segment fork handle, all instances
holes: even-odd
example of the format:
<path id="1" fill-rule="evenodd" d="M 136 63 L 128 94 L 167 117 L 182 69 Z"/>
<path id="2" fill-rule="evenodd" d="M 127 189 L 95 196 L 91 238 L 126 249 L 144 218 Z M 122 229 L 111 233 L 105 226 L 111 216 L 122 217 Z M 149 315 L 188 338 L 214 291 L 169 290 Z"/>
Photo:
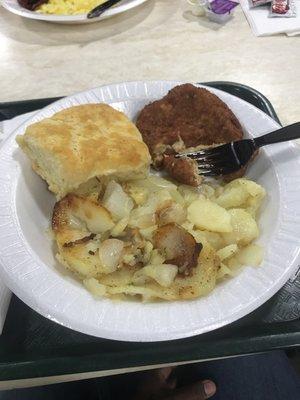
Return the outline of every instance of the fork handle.
<path id="1" fill-rule="evenodd" d="M 87 18 L 90 19 L 98 17 L 107 10 L 113 6 L 121 1 L 122 0 L 109 0 L 99 5 L 94 8 L 87 14 Z"/>
<path id="2" fill-rule="evenodd" d="M 282 128 L 254 139 L 253 141 L 257 147 L 261 147 L 267 145 L 275 143 L 283 142 L 300 138 L 300 122 L 295 123 Z"/>

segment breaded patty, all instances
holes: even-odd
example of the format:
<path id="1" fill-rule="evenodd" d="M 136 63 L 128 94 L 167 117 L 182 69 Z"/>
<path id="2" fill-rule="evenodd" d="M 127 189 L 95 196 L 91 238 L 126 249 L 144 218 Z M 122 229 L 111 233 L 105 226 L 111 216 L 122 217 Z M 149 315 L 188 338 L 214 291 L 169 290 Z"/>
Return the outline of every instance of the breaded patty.
<path id="1" fill-rule="evenodd" d="M 152 156 L 154 165 L 158 168 L 164 167 L 172 177 L 184 183 L 196 185 L 200 183 L 199 176 L 196 174 L 192 177 L 189 171 L 196 170 L 191 167 L 190 163 L 185 165 L 172 157 L 172 168 L 170 168 L 170 157 L 168 157 L 164 164 L 164 153 L 169 154 L 179 152 L 192 147 L 196 147 L 200 145 L 210 145 L 228 142 L 241 139 L 243 135 L 242 127 L 233 113 L 226 104 L 215 95 L 205 89 L 196 87 L 191 84 L 183 84 L 174 88 L 162 99 L 149 104 L 141 111 L 137 119 L 136 125 L 142 134 L 143 138 L 149 149 Z"/>

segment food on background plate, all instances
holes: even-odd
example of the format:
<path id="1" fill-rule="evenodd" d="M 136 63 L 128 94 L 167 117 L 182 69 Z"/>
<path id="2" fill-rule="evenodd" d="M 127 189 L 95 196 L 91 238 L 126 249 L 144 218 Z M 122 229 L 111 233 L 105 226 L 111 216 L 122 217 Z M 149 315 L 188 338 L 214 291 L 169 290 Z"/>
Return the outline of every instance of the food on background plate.
<path id="1" fill-rule="evenodd" d="M 165 169 L 171 177 L 182 183 L 196 186 L 201 183 L 202 178 L 198 173 L 198 168 L 195 161 L 187 158 L 175 158 L 174 155 L 189 150 L 193 150 L 242 139 L 243 133 L 241 125 L 229 107 L 215 95 L 205 89 L 197 87 L 191 84 L 184 84 L 175 87 L 164 97 L 145 106 L 138 116 L 137 121 L 137 126 L 141 133 L 145 142 L 149 148 L 153 161 L 154 166 L 159 169 Z"/>
<path id="2" fill-rule="evenodd" d="M 227 184 L 215 181 L 208 181 L 196 187 L 180 184 L 149 173 L 150 157 L 148 149 L 135 125 L 122 113 L 105 104 L 87 104 L 66 109 L 28 127 L 24 135 L 17 138 L 19 144 L 31 160 L 33 169 L 47 181 L 50 190 L 54 192 L 58 200 L 53 210 L 52 227 L 58 250 L 57 259 L 81 279 L 88 290 L 95 296 L 116 298 L 138 297 L 145 301 L 155 299 L 170 300 L 192 299 L 209 293 L 215 286 L 217 281 L 236 274 L 242 265 L 259 265 L 262 259 L 262 249 L 253 243 L 259 235 L 257 221 L 259 208 L 266 191 L 256 183 L 246 179 L 237 179 Z M 204 117 L 197 133 L 209 143 L 209 130 L 217 134 L 213 126 L 206 129 Z M 186 129 L 188 140 L 193 143 L 192 133 L 196 124 L 191 115 L 191 130 Z M 224 118 L 224 127 L 218 124 L 218 135 L 229 130 L 228 119 Z M 184 129 L 186 123 L 178 119 L 178 129 Z M 237 126 L 231 135 L 240 135 Z"/>
<path id="3" fill-rule="evenodd" d="M 40 13 L 50 14 L 65 15 L 69 15 L 86 14 L 94 8 L 99 5 L 105 2 L 107 0 L 18 0 L 19 4 L 23 7 L 32 11 L 36 11 Z"/>
<path id="4" fill-rule="evenodd" d="M 35 11 L 36 9 L 37 8 L 44 3 L 45 3 L 49 0 L 18 0 L 18 3 L 23 7 L 31 11 Z"/>
<path id="5" fill-rule="evenodd" d="M 96 177 L 126 180 L 147 176 L 151 159 L 147 147 L 142 140 L 141 135 L 136 127 L 124 114 L 105 104 L 89 104 L 72 107 L 61 111 L 48 118 L 27 127 L 25 134 L 17 137 L 18 143 L 31 160 L 33 169 L 47 182 L 50 189 L 59 199 L 75 190 L 81 185 Z"/>

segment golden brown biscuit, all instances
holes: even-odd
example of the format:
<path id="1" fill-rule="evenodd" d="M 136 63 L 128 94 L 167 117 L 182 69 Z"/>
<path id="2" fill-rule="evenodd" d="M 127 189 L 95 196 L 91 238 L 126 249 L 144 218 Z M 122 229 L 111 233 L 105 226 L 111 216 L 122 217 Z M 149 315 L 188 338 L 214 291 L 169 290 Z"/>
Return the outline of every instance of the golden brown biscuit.
<path id="1" fill-rule="evenodd" d="M 24 135 L 16 137 L 18 143 L 31 160 L 33 169 L 43 178 L 47 181 L 50 190 L 60 198 L 73 191 L 81 185 L 94 177 L 102 178 L 109 177 L 113 179 L 124 180 L 142 177 L 147 174 L 150 161 L 150 157 L 147 147 L 142 140 L 141 134 L 135 126 L 124 114 L 105 104 L 88 104 L 69 108 L 55 114 L 51 117 L 28 126 Z"/>

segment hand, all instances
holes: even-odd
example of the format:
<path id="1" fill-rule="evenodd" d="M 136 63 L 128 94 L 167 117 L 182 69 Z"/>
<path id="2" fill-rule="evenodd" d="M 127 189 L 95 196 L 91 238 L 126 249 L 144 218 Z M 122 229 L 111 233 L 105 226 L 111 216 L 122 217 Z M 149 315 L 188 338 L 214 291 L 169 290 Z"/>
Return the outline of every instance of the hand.
<path id="1" fill-rule="evenodd" d="M 200 381 L 184 387 L 177 388 L 176 378 L 171 376 L 173 369 L 174 368 L 168 367 L 149 372 L 139 386 L 133 400 L 204 400 L 209 398 L 215 394 L 216 390 L 216 385 L 210 380 Z"/>

